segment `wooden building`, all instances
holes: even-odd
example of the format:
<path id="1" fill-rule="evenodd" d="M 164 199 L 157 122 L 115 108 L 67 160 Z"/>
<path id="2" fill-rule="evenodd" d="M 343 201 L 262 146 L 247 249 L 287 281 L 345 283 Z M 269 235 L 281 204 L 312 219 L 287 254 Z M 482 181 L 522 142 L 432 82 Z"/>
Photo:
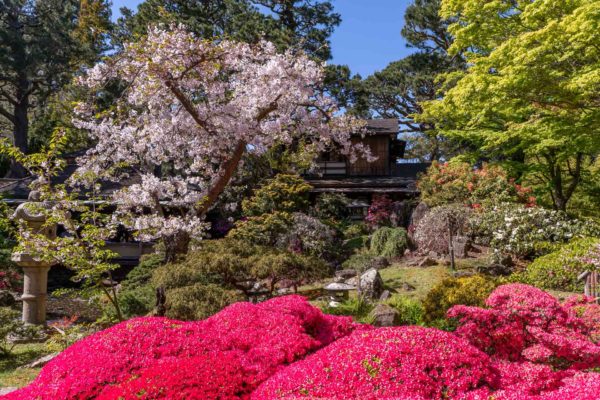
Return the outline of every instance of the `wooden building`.
<path id="1" fill-rule="evenodd" d="M 404 158 L 406 142 L 398 138 L 399 130 L 399 123 L 397 119 L 373 119 L 367 121 L 367 132 L 364 137 L 358 136 L 351 139 L 355 143 L 362 143 L 369 146 L 371 154 L 378 158 L 372 162 L 362 159 L 352 163 L 345 157 L 335 150 L 321 155 L 317 162 L 318 169 L 305 177 L 313 187 L 312 193 L 316 196 L 320 193 L 342 193 L 354 200 L 350 207 L 355 209 L 357 215 L 364 214 L 374 195 L 379 194 L 384 194 L 395 200 L 403 200 L 417 197 L 416 181 L 419 173 L 424 172 L 430 163 L 423 163 L 407 162 Z"/>

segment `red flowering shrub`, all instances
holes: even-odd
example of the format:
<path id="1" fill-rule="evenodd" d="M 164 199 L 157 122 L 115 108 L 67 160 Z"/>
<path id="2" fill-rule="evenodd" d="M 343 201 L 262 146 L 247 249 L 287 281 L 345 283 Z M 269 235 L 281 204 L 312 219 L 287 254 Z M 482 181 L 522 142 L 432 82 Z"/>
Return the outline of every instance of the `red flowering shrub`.
<path id="1" fill-rule="evenodd" d="M 252 395 L 252 399 L 324 398 L 331 399 L 379 399 L 383 398 L 406 399 L 424 399 L 457 398 L 469 391 L 480 389 L 487 393 L 484 386 L 494 378 L 487 355 L 473 347 L 466 341 L 446 332 L 422 327 L 397 327 L 358 332 L 339 340 L 301 361 L 284 369 L 262 384 Z"/>
<path id="2" fill-rule="evenodd" d="M 514 179 L 510 179 L 504 169 L 499 166 L 484 164 L 481 168 L 475 169 L 467 163 L 445 163 L 433 162 L 425 174 L 419 178 L 418 185 L 422 200 L 431 207 L 454 203 L 459 203 L 467 205 L 473 208 L 480 208 L 483 203 L 496 204 L 505 202 L 514 203 L 522 203 L 531 206 L 535 205 L 536 199 L 531 194 L 531 190 L 515 183 Z"/>
<path id="3" fill-rule="evenodd" d="M 298 296 L 287 296 L 256 305 L 248 303 L 237 303 L 204 321 L 183 323 L 162 318 L 140 318 L 127 321 L 81 340 L 66 350 L 44 368 L 36 380 L 26 388 L 10 394 L 5 400 L 46 400 L 102 398 L 111 399 L 137 399 L 140 392 L 155 393 L 157 397 L 148 396 L 153 399 L 212 399 L 212 395 L 222 382 L 224 393 L 246 396 L 259 384 L 280 368 L 352 331 L 355 326 L 350 318 L 327 316 Z M 195 381 L 192 377 L 205 378 L 202 365 L 214 370 L 213 382 Z M 170 395 L 171 391 L 161 390 L 163 386 L 177 387 L 179 395 Z M 180 366 L 172 370 L 164 369 L 166 365 Z M 167 372 L 160 376 L 160 369 Z"/>
<path id="4" fill-rule="evenodd" d="M 594 367 L 600 367 L 600 346 L 595 341 L 595 333 L 598 329 L 593 316 L 583 319 L 576 315 L 571 304 L 562 305 L 550 294 L 531 286 L 520 284 L 511 284 L 498 287 L 486 300 L 487 309 L 475 307 L 455 306 L 448 311 L 448 316 L 461 319 L 456 334 L 469 340 L 473 345 L 499 359 L 521 362 L 528 361 L 548 364 L 558 368 L 584 369 Z"/>

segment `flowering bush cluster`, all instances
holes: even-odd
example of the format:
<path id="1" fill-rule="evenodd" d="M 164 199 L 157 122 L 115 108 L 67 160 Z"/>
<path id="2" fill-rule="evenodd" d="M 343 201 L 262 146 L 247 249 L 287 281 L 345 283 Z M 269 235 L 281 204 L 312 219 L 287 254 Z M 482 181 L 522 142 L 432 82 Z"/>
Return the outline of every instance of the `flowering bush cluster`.
<path id="1" fill-rule="evenodd" d="M 256 305 L 238 302 L 204 321 L 187 323 L 160 318 L 141 318 L 128 321 L 79 341 L 46 366 L 30 386 L 5 396 L 3 400 L 40 399 L 99 399 L 103 400 L 176 399 L 386 399 L 423 400 L 427 399 L 504 400 L 595 400 L 600 390 L 600 374 L 594 371 L 600 367 L 600 306 L 587 298 L 575 297 L 562 304 L 545 292 L 522 283 L 499 286 L 486 300 L 486 307 L 454 306 L 448 314 L 460 321 L 455 333 L 415 326 L 374 328 L 353 323 L 349 318 L 325 315 L 298 296 L 281 297 Z"/>
<path id="2" fill-rule="evenodd" d="M 81 340 L 62 353 L 44 368 L 36 380 L 28 387 L 8 395 L 3 400 L 114 399 L 226 399 L 245 398 L 263 381 L 283 367 L 349 333 L 357 327 L 348 317 L 336 317 L 323 314 L 300 297 L 290 296 L 271 300 L 261 304 L 237 303 L 204 321 L 186 323 L 162 318 L 140 318 L 127 321 Z"/>
<path id="3" fill-rule="evenodd" d="M 586 221 L 571 219 L 563 212 L 534 207 L 527 207 L 506 203 L 495 206 L 487 212 L 476 213 L 472 222 L 475 237 L 499 250 L 525 257 L 546 252 L 549 243 L 564 243 L 576 237 L 595 237 L 600 236 L 600 226 L 592 221 Z"/>
<path id="4" fill-rule="evenodd" d="M 530 206 L 534 205 L 536 200 L 531 194 L 531 190 L 515 183 L 514 179 L 510 179 L 502 167 L 485 164 L 480 168 L 475 169 L 466 163 L 445 163 L 433 162 L 427 171 L 418 181 L 418 185 L 423 201 L 432 207 L 453 203 L 461 203 L 477 209 L 484 204 L 495 204 L 499 202 L 509 202 L 526 204 Z"/>
<path id="5" fill-rule="evenodd" d="M 477 208 L 486 203 L 493 204 L 497 202 L 513 202 L 534 205 L 536 200 L 531 194 L 531 189 L 523 187 L 507 176 L 506 172 L 501 166 L 485 164 L 479 168 L 474 168 L 467 163 L 445 163 L 433 162 L 426 174 L 419 179 L 418 186 L 425 202 L 432 207 L 452 203 L 460 203 Z"/>

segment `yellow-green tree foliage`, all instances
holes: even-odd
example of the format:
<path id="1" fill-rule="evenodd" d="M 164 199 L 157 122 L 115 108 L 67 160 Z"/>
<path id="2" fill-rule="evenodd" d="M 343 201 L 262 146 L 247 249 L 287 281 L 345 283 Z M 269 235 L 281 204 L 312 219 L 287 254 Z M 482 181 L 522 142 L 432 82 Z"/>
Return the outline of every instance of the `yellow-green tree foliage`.
<path id="1" fill-rule="evenodd" d="M 585 176 L 585 170 L 599 152 L 600 144 L 600 39 L 600 2 L 596 0 L 497 0 L 442 0 L 441 16 L 456 19 L 449 29 L 455 40 L 449 50 L 451 54 L 463 53 L 471 67 L 465 72 L 459 71 L 445 76 L 445 98 L 424 103 L 424 113 L 418 117 L 418 121 L 433 123 L 445 135 L 470 145 L 477 157 L 494 157 L 513 162 L 527 172 L 527 177 L 550 196 L 555 208 L 564 210 Z"/>

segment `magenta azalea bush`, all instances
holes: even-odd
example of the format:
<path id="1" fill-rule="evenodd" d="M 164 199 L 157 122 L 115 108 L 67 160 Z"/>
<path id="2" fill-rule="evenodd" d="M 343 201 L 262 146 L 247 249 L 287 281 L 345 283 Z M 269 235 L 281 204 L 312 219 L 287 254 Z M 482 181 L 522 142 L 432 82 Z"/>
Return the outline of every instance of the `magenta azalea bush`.
<path id="1" fill-rule="evenodd" d="M 600 306 L 585 297 L 574 297 L 561 304 L 549 294 L 528 285 L 512 284 L 499 287 L 488 297 L 485 308 L 456 306 L 449 310 L 449 316 L 458 320 L 458 328 L 454 333 L 414 326 L 379 328 L 356 324 L 350 318 L 325 315 L 298 296 L 279 297 L 260 304 L 238 303 L 203 321 L 182 322 L 161 318 L 141 318 L 130 320 L 88 337 L 73 345 L 46 366 L 32 385 L 5 396 L 2 400 L 69 400 L 92 399 L 112 400 L 189 399 L 371 399 L 592 400 L 600 396 Z"/>

